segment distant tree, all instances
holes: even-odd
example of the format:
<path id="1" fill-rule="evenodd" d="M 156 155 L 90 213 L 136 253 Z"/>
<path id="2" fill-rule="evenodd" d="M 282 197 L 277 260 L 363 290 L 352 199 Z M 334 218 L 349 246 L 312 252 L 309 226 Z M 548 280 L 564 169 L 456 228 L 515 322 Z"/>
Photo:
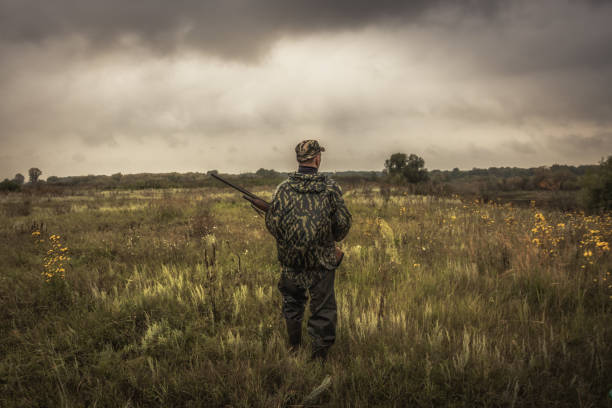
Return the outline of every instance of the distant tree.
<path id="1" fill-rule="evenodd" d="M 14 180 L 4 179 L 0 184 L 0 191 L 19 191 L 20 189 L 20 185 L 16 182 Z"/>
<path id="2" fill-rule="evenodd" d="M 56 176 L 51 176 L 47 178 L 47 182 L 50 183 L 55 183 L 59 182 L 59 178 Z"/>
<path id="3" fill-rule="evenodd" d="M 578 181 L 578 177 L 566 166 L 564 166 L 552 171 L 552 175 L 554 182 L 558 185 L 560 190 L 579 190 Z"/>
<path id="4" fill-rule="evenodd" d="M 534 186 L 538 189 L 552 191 L 556 191 L 560 189 L 560 182 L 559 182 L 553 178 L 553 174 L 551 170 L 545 166 L 541 166 L 534 170 L 533 182 Z"/>
<path id="5" fill-rule="evenodd" d="M 385 161 L 385 170 L 391 178 L 397 180 L 402 179 L 411 183 L 416 183 L 428 180 L 428 175 L 427 171 L 424 167 L 425 162 L 424 159 L 414 154 L 407 155 L 403 153 L 396 153 L 391 155 L 391 157 Z"/>
<path id="6" fill-rule="evenodd" d="M 122 173 L 118 172 L 111 175 L 112 180 L 117 182 L 121 182 L 120 181 L 122 177 Z"/>
<path id="7" fill-rule="evenodd" d="M 255 174 L 258 176 L 263 177 L 272 177 L 278 175 L 278 174 L 275 170 L 271 169 L 269 170 L 262 168 L 261 168 L 257 170 Z"/>
<path id="8" fill-rule="evenodd" d="M 385 161 L 385 171 L 388 175 L 393 176 L 402 174 L 403 170 L 407 165 L 407 155 L 404 153 L 393 153 L 390 158 Z"/>
<path id="9" fill-rule="evenodd" d="M 20 173 L 17 173 L 14 178 L 13 181 L 19 185 L 23 185 L 25 181 L 25 177 Z"/>
<path id="10" fill-rule="evenodd" d="M 40 176 L 41 174 L 42 176 L 42 172 L 40 169 L 36 168 L 30 168 L 29 171 L 29 182 L 34 184 L 35 183 L 37 182 Z"/>
<path id="11" fill-rule="evenodd" d="M 594 171 L 588 172 L 582 179 L 583 204 L 589 209 L 594 210 L 607 211 L 612 210 L 612 155 L 605 160 L 602 159 L 598 168 Z"/>
<path id="12" fill-rule="evenodd" d="M 404 173 L 405 178 L 411 183 L 415 183 L 428 180 L 428 175 L 427 171 L 424 167 L 425 163 L 424 159 L 414 154 L 410 154 L 408 158 L 407 167 Z"/>

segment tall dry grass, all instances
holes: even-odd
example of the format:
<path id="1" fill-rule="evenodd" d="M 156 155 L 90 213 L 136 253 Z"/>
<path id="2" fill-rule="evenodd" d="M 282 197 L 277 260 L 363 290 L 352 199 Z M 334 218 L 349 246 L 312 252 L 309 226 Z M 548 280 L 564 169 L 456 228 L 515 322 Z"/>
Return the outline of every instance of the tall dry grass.
<path id="1" fill-rule="evenodd" d="M 100 193 L 90 196 L 58 197 L 28 197 L 28 214 L 15 211 L 23 197 L 13 195 L 2 198 L 0 224 L 0 406 L 287 406 L 299 404 L 330 374 L 331 386 L 320 394 L 318 404 L 333 406 L 611 406 L 605 395 L 612 386 L 612 293 L 610 284 L 612 223 L 610 216 L 588 217 L 578 213 L 543 212 L 536 208 L 522 208 L 405 195 L 398 191 L 354 190 L 345 194 L 355 225 L 342 246 L 347 256 L 336 277 L 339 316 L 338 339 L 325 366 L 310 362 L 307 350 L 294 357 L 287 352 L 277 282 L 278 270 L 272 241 L 259 217 L 236 194 L 212 194 L 206 190 L 179 190 Z M 46 281 L 42 275 L 46 248 L 52 235 L 59 235 L 66 250 L 65 274 Z M 260 192 L 269 198 L 271 190 Z"/>

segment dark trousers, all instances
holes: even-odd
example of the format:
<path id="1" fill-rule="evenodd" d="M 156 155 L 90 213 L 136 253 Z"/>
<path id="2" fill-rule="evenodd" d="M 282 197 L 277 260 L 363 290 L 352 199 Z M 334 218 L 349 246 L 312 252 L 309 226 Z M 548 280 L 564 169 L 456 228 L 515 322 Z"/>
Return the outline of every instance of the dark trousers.
<path id="1" fill-rule="evenodd" d="M 310 310 L 311 314 L 307 326 L 308 333 L 312 340 L 312 351 L 314 356 L 325 357 L 329 348 L 335 342 L 337 319 L 337 308 L 334 289 L 335 271 L 325 270 L 312 279 L 311 285 L 306 289 L 289 276 L 282 274 L 278 286 L 283 298 L 282 313 L 287 323 L 290 344 L 293 348 L 298 344 L 301 338 L 302 321 L 307 300 L 307 291 L 310 296 Z"/>

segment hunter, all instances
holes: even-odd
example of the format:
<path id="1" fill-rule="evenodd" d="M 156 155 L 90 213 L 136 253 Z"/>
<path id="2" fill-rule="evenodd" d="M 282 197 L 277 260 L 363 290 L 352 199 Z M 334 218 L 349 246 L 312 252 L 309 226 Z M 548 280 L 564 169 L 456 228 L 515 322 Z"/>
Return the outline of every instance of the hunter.
<path id="1" fill-rule="evenodd" d="M 311 316 L 308 321 L 307 330 L 312 340 L 312 358 L 325 360 L 329 349 L 335 341 L 337 320 L 337 308 L 334 290 L 335 270 L 340 264 L 343 254 L 336 246 L 336 242 L 341 241 L 347 234 L 351 226 L 351 215 L 345 205 L 340 187 L 330 178 L 317 172 L 321 162 L 321 153 L 326 150 L 315 140 L 306 140 L 299 143 L 295 149 L 299 166 L 297 171 L 291 175 L 277 187 L 270 207 L 265 216 L 266 227 L 276 239 L 278 258 L 281 265 L 281 275 L 278 287 L 283 297 L 282 314 L 286 321 L 290 350 L 296 353 L 302 342 L 302 322 L 306 303 L 309 295 Z"/>

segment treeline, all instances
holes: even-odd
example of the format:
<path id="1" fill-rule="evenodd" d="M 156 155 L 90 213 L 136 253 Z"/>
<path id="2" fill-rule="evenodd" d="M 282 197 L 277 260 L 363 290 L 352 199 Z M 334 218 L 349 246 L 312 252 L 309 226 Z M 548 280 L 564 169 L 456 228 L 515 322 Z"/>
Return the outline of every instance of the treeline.
<path id="1" fill-rule="evenodd" d="M 463 171 L 456 168 L 451 171 L 434 170 L 430 172 L 431 179 L 440 182 L 472 183 L 477 182 L 485 182 L 488 190 L 511 191 L 532 191 L 536 190 L 555 191 L 566 191 L 579 190 L 581 186 L 581 178 L 587 174 L 598 170 L 599 165 L 583 165 L 579 166 L 555 165 L 548 167 L 526 168 L 508 167 L 493 167 L 486 169 L 475 168 L 471 170 Z"/>
<path id="2" fill-rule="evenodd" d="M 432 170 L 418 183 L 423 184 L 420 189 L 436 186 L 436 191 L 447 190 L 465 190 L 474 193 L 485 191 L 493 192 L 498 191 L 508 192 L 515 191 L 576 191 L 582 187 L 581 179 L 586 175 L 597 171 L 598 165 L 569 166 L 565 165 L 554 165 L 550 167 L 527 168 L 507 167 L 493 167 L 486 169 L 475 168 L 471 170 Z M 198 172 L 180 173 L 149 173 L 75 176 L 61 177 L 51 176 L 44 180 L 34 180 L 24 183 L 23 176 L 14 180 L 5 179 L 0 185 L 0 190 L 9 191 L 17 191 L 22 188 L 43 187 L 68 187 L 98 189 L 133 189 L 196 188 L 218 186 L 218 182 L 209 175 L 217 170 L 212 170 L 205 173 Z M 402 184 L 402 179 L 392 178 L 385 171 L 343 171 L 341 172 L 324 172 L 336 179 L 352 185 L 367 182 L 385 182 L 389 184 Z M 287 177 L 289 173 L 259 168 L 259 171 L 234 175 L 225 174 L 223 176 L 249 186 L 256 186 L 277 184 Z M 447 185 L 448 188 L 443 188 L 439 185 Z M 405 184 L 415 184 L 408 181 Z"/>
<path id="3" fill-rule="evenodd" d="M 565 209 L 576 209 L 580 208 L 606 211 L 612 209 L 612 156 L 597 165 L 583 165 L 579 166 L 557 165 L 536 168 L 494 167 L 486 169 L 474 168 L 470 170 L 425 170 L 423 159 L 415 155 L 394 154 L 386 163 L 384 171 L 361 171 L 325 172 L 345 186 L 352 187 L 373 183 L 385 186 L 401 186 L 411 193 L 443 196 L 458 195 L 465 197 L 478 197 L 487 200 L 526 202 L 536 199 L 541 202 L 543 197 L 552 205 Z M 155 173 L 96 175 L 62 177 L 50 176 L 46 181 L 38 179 L 42 172 L 34 167 L 29 173 L 29 181 L 25 184 L 23 175 L 17 174 L 13 180 L 6 179 L 0 183 L 0 191 L 34 191 L 60 194 L 82 189 L 108 190 L 117 189 L 137 190 L 144 189 L 223 187 L 209 175 L 218 171 L 179 173 Z M 262 168 L 254 172 L 238 174 L 222 174 L 228 179 L 247 188 L 277 185 L 290 174 Z"/>
<path id="4" fill-rule="evenodd" d="M 219 174 L 228 179 L 246 186 L 264 186 L 278 184 L 290 174 L 262 168 L 255 172 L 237 174 L 221 174 L 216 170 L 211 170 L 204 173 L 197 172 L 181 173 L 144 173 L 132 174 L 94 175 L 61 177 L 51 176 L 44 180 L 31 181 L 24 184 L 23 181 L 19 184 L 7 179 L 0 184 L 0 190 L 9 191 L 17 191 L 22 188 L 29 189 L 80 188 L 101 190 L 122 189 L 136 190 L 143 189 L 186 188 L 219 187 L 220 183 L 209 175 L 212 173 Z M 380 181 L 383 172 L 369 171 L 344 171 L 346 172 L 325 173 L 350 183 L 358 183 L 368 181 Z"/>

